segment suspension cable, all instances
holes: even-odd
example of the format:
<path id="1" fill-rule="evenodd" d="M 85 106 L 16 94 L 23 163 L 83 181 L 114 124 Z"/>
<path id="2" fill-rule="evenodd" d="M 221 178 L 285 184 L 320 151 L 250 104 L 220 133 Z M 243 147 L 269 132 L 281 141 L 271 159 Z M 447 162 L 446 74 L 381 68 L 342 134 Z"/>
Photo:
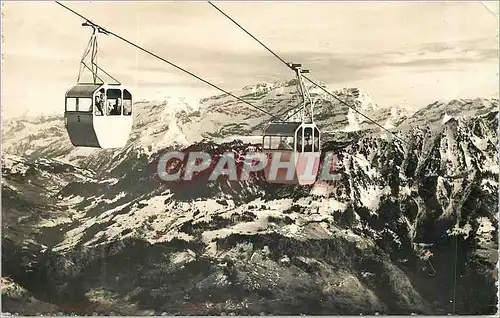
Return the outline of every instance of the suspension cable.
<path id="1" fill-rule="evenodd" d="M 372 119 L 362 113 L 355 108 L 339 98 L 320 85 L 309 78 L 303 74 L 303 78 L 307 79 L 311 83 L 335 99 L 342 104 L 346 106 L 354 111 L 369 121 L 387 132 L 391 134 L 397 139 L 407 144 L 409 143 L 398 136 L 393 132 L 384 127 Z M 272 50 L 264 44 L 254 36 L 242 26 L 233 19 L 214 4 L 210 1 L 207 1 L 210 5 L 231 21 L 247 34 L 264 47 L 268 51 L 289 68 L 293 70 L 292 64 L 287 62 Z"/>
<path id="2" fill-rule="evenodd" d="M 216 89 L 221 91 L 230 96 L 247 105 L 268 115 L 272 117 L 276 117 L 277 116 L 261 108 L 254 105 L 235 95 L 204 79 L 181 67 L 140 46 L 124 38 L 93 22 L 89 19 L 79 13 L 57 1 L 54 1 L 58 4 L 67 10 L 78 16 L 83 19 L 88 23 L 96 27 L 101 31 L 113 36 L 138 49 L 184 72 L 195 78 Z"/>

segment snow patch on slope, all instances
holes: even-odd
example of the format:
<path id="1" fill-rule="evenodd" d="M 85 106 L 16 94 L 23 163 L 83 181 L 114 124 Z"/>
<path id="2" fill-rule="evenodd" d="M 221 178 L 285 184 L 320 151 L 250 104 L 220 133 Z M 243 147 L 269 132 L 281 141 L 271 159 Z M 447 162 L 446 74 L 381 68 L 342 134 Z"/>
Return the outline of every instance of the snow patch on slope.
<path id="1" fill-rule="evenodd" d="M 388 186 L 383 188 L 376 186 L 370 186 L 360 192 L 360 200 L 364 207 L 368 208 L 371 214 L 375 214 L 377 209 L 380 205 L 381 199 L 384 195 L 388 195 L 392 192 Z"/>
<path id="2" fill-rule="evenodd" d="M 347 115 L 348 125 L 342 130 L 345 132 L 349 132 L 358 131 L 362 128 L 360 126 L 360 122 L 358 119 L 358 115 L 354 110 L 350 109 L 349 110 Z"/>

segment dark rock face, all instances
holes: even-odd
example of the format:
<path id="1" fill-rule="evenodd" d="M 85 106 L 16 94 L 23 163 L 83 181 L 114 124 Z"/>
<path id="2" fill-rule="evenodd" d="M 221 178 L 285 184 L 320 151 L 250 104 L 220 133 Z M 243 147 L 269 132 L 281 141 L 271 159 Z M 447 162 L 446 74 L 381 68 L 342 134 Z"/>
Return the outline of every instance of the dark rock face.
<path id="1" fill-rule="evenodd" d="M 498 203 L 497 111 L 468 119 L 450 120 L 436 129 L 421 126 L 398 134 L 402 140 L 359 133 L 343 143 L 332 141 L 325 144 L 325 151 L 335 151 L 340 161 L 338 173 L 343 178 L 334 182 L 319 182 L 312 186 L 287 186 L 267 184 L 261 174 L 247 181 L 229 181 L 223 177 L 208 183 L 209 170 L 202 172 L 193 181 L 163 182 L 157 177 L 157 164 L 162 153 L 142 154 L 127 150 L 110 165 L 95 172 L 49 159 L 34 161 L 7 155 L 3 157 L 2 176 L 3 195 L 2 206 L 3 228 L 2 254 L 3 276 L 9 278 L 10 289 L 2 287 L 3 311 L 22 314 L 44 313 L 119 314 L 187 314 L 191 315 L 228 314 L 258 315 L 263 313 L 279 315 L 314 314 L 492 314 L 496 312 L 496 302 L 498 221 L 496 215 Z M 227 151 L 244 154 L 248 146 L 242 142 L 219 144 L 203 141 L 189 146 L 184 151 L 206 151 L 215 157 Z M 185 169 L 185 160 L 176 168 Z"/>

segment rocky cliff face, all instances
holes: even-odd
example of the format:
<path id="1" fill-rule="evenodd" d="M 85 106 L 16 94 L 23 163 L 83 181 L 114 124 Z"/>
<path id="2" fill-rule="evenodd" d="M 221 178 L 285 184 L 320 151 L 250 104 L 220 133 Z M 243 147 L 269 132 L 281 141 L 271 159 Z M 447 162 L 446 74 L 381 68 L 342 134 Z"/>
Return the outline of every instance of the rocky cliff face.
<path id="1" fill-rule="evenodd" d="M 164 182 L 157 177 L 157 167 L 160 156 L 169 148 L 208 152 L 215 156 L 226 151 L 245 152 L 248 143 L 240 141 L 221 142 L 187 138 L 187 145 L 168 143 L 161 149 L 154 141 L 173 133 L 171 125 L 161 128 L 152 115 L 139 117 L 133 135 L 138 137 L 125 148 L 117 151 L 89 151 L 81 156 L 63 142 L 64 130 L 54 129 L 16 148 L 13 141 L 6 140 L 8 153 L 2 156 L 3 275 L 9 284 L 2 282 L 3 311 L 28 313 L 203 314 L 411 314 L 491 314 L 496 312 L 498 229 L 498 163 L 497 158 L 498 122 L 497 101 L 478 100 L 435 104 L 411 115 L 393 121 L 398 139 L 370 125 L 342 133 L 348 125 L 347 110 L 331 109 L 335 103 L 328 100 L 320 108 L 322 128 L 338 131 L 325 144 L 325 151 L 334 151 L 340 160 L 339 181 L 319 182 L 311 186 L 287 186 L 267 184 L 261 174 L 247 181 L 207 180 L 209 172 L 201 173 L 194 181 Z M 205 124 L 222 111 L 236 118 L 251 116 L 245 132 L 258 131 L 263 119 L 236 110 L 237 105 L 219 96 L 209 99 L 216 109 L 194 107 Z M 287 86 L 262 85 L 245 89 L 255 99 L 273 106 L 290 103 L 284 96 Z M 180 122 L 201 121 L 186 112 L 174 112 L 176 131 L 189 131 L 195 127 Z M 17 121 L 3 136 L 18 136 L 33 130 L 28 121 Z M 364 106 L 379 115 L 379 123 L 384 124 L 396 112 L 378 107 L 371 101 Z M 214 122 L 212 132 L 230 131 L 224 137 L 240 134 L 229 128 Z M 143 111 L 151 115 L 165 107 L 151 102 Z M 35 125 L 48 125 L 52 119 L 46 118 Z M 462 112 L 450 113 L 458 104 Z"/>

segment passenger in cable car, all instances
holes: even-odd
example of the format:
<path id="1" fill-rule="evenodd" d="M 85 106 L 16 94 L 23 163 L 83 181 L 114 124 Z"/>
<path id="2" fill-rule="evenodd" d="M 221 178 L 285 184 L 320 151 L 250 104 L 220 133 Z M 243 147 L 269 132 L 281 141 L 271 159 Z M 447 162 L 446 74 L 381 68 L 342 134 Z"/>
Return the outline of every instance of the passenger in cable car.
<path id="1" fill-rule="evenodd" d="M 111 100 L 107 100 L 106 108 L 106 112 L 108 116 L 111 115 L 111 112 L 113 108 L 112 102 Z"/>
<path id="2" fill-rule="evenodd" d="M 296 151 L 298 152 L 302 152 L 302 140 L 300 137 L 297 141 Z"/>
<path id="3" fill-rule="evenodd" d="M 291 138 L 287 137 L 283 138 L 281 138 L 281 141 L 278 147 L 279 150 L 292 150 L 293 148 L 293 138 L 292 140 L 292 144 L 290 141 Z"/>
<path id="4" fill-rule="evenodd" d="M 117 98 L 115 103 L 113 107 L 110 112 L 110 115 L 120 115 L 121 113 L 121 106 L 122 108 L 121 98 Z"/>
<path id="5" fill-rule="evenodd" d="M 306 145 L 304 147 L 304 152 L 312 152 L 312 144 L 310 136 L 306 136 L 305 138 L 306 142 Z"/>
<path id="6" fill-rule="evenodd" d="M 100 114 L 102 117 L 104 114 L 104 110 L 105 100 L 104 91 L 101 90 L 100 94 L 98 95 L 96 95 L 95 102 L 96 107 L 97 111 L 96 111 L 96 115 L 98 115 L 97 110 Z"/>
<path id="7" fill-rule="evenodd" d="M 122 110 L 123 104 L 121 98 L 118 98 L 116 102 L 116 111 L 119 116 L 122 112 Z"/>
<path id="8" fill-rule="evenodd" d="M 107 111 L 107 115 L 117 115 L 116 112 L 117 107 L 119 102 L 118 103 L 118 99 L 110 99 L 112 100 L 108 100 Z M 113 102 L 114 100 L 114 104 Z M 119 112 L 118 114 L 120 114 Z M 120 104 L 121 106 L 121 103 Z"/>

